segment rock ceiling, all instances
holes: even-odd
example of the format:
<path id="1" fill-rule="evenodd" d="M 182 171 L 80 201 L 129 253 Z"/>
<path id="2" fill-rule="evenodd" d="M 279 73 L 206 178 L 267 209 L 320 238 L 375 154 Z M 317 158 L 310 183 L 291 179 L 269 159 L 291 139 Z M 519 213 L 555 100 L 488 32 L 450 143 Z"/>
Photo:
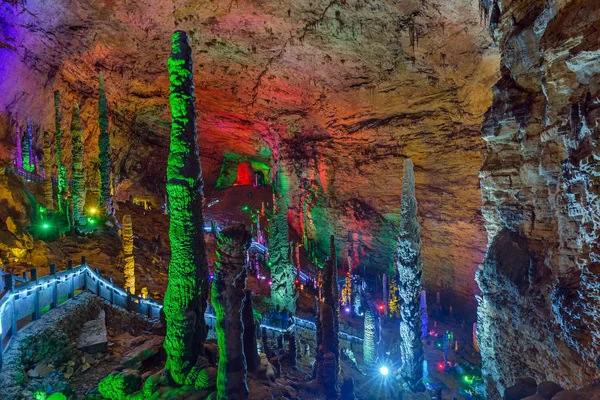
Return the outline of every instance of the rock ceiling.
<path id="1" fill-rule="evenodd" d="M 151 191 L 161 191 L 168 147 L 169 124 L 167 59 L 172 31 L 179 29 L 189 32 L 195 54 L 195 73 L 200 147 L 207 189 L 213 188 L 224 154 L 232 152 L 253 157 L 271 153 L 291 176 L 290 223 L 300 231 L 304 200 L 310 190 L 318 195 L 319 211 L 310 215 L 310 230 L 333 229 L 342 255 L 349 251 L 362 265 L 383 271 L 391 263 L 394 227 L 398 222 L 403 158 L 412 157 L 415 163 L 417 192 L 422 229 L 425 282 L 430 289 L 445 290 L 473 304 L 474 274 L 486 248 L 486 235 L 482 224 L 478 171 L 481 165 L 483 143 L 479 128 L 483 114 L 491 104 L 491 88 L 499 76 L 499 58 L 480 16 L 477 0 L 308 0 L 296 1 L 98 0 L 4 0 L 0 5 L 0 113 L 32 118 L 48 129 L 52 127 L 52 92 L 61 89 L 65 128 L 70 119 L 68 110 L 74 100 L 81 103 L 88 166 L 97 159 L 97 73 L 103 70 L 111 110 L 114 172 L 124 187 L 142 186 Z M 8 142 L 8 130 L 3 122 L 0 137 Z"/>

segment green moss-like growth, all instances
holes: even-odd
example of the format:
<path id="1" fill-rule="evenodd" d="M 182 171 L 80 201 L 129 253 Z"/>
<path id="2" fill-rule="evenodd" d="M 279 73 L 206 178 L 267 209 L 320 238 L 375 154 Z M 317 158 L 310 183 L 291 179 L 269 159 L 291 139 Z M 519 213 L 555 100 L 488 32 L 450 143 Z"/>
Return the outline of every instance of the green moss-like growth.
<path id="1" fill-rule="evenodd" d="M 178 30 L 172 37 L 172 52 L 168 62 L 170 81 L 170 102 L 172 114 L 172 122 L 167 170 L 167 191 L 170 213 L 169 235 L 172 255 L 169 267 L 168 284 L 164 302 L 164 310 L 167 328 L 164 346 L 167 353 L 166 369 L 175 383 L 184 384 L 188 375 L 198 375 L 199 371 L 194 369 L 197 358 L 203 353 L 203 346 L 207 332 L 204 316 L 208 292 L 208 269 L 203 232 L 202 193 L 203 186 L 197 139 L 193 76 L 192 53 L 186 33 Z"/>
<path id="2" fill-rule="evenodd" d="M 99 125 L 100 132 L 98 141 L 99 151 L 100 192 L 100 201 L 108 215 L 112 215 L 113 213 L 110 178 L 111 169 L 109 132 L 108 134 L 109 124 L 108 105 L 105 93 L 103 76 L 100 71 L 99 78 L 99 101 L 98 105 Z"/>
<path id="3" fill-rule="evenodd" d="M 82 226 L 86 224 L 86 215 L 84 214 L 85 196 L 85 184 L 86 178 L 84 166 L 84 161 L 82 133 L 82 128 L 78 104 L 74 104 L 72 111 L 71 130 L 72 154 L 72 178 L 73 184 L 72 195 L 74 218 L 74 226 Z"/>
<path id="4" fill-rule="evenodd" d="M 103 397 L 110 400 L 127 400 L 131 399 L 131 395 L 140 389 L 141 383 L 141 379 L 139 375 L 135 373 L 112 373 L 100 381 L 98 385 L 98 390 Z"/>
<path id="5" fill-rule="evenodd" d="M 34 155 L 33 156 L 32 135 L 32 128 L 30 118 L 27 121 L 27 128 L 22 140 L 22 146 L 23 166 L 24 170 L 30 172 L 34 172 L 35 168 L 33 159 Z"/>
<path id="6" fill-rule="evenodd" d="M 406 159 L 404 163 L 404 176 L 402 188 L 402 196 L 400 230 L 398 238 L 396 256 L 396 266 L 399 278 L 400 316 L 400 328 L 402 363 L 402 375 L 407 385 L 411 391 L 424 391 L 424 386 L 422 381 L 424 352 L 421 337 L 420 300 L 422 268 L 420 254 L 420 230 L 417 217 L 417 204 L 415 195 L 414 168 L 412 160 Z"/>
<path id="7" fill-rule="evenodd" d="M 68 179 L 66 167 L 62 164 L 62 136 L 60 106 L 60 92 L 55 90 L 54 97 L 55 121 L 55 140 L 56 152 L 57 174 L 58 204 L 60 214 L 68 211 L 65 200 L 65 196 L 68 190 Z"/>
<path id="8" fill-rule="evenodd" d="M 288 207 L 286 203 L 283 181 L 280 173 L 277 180 L 274 193 L 275 201 L 275 205 L 274 216 L 270 224 L 268 241 L 269 243 L 269 262 L 271 265 L 271 275 L 272 279 L 271 294 L 271 304 L 273 308 L 292 313 L 295 313 L 297 295 L 295 290 L 294 277 L 294 267 L 289 257 L 289 231 L 287 215 L 288 215 Z"/>

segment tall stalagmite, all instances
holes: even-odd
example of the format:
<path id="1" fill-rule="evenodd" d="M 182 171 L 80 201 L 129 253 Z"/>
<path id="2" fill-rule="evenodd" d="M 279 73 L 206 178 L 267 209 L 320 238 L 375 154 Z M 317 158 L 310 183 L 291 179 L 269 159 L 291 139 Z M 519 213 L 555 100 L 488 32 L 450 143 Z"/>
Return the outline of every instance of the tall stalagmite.
<path id="1" fill-rule="evenodd" d="M 204 223 L 202 211 L 203 183 L 197 141 L 195 101 L 193 75 L 192 54 L 187 34 L 178 30 L 172 37 L 172 51 L 168 64 L 170 79 L 170 102 L 172 114 L 172 122 L 167 172 L 167 191 L 170 213 L 169 235 L 172 255 L 169 266 L 167 290 L 165 296 L 164 307 L 167 329 L 164 346 L 167 353 L 166 369 L 176 384 L 197 383 L 201 378 L 198 369 L 194 367 L 199 355 L 203 355 L 203 347 L 207 332 L 204 315 L 208 293 L 208 266 L 203 231 Z"/>
<path id="2" fill-rule="evenodd" d="M 422 266 L 420 256 L 420 232 L 417 214 L 417 204 L 415 195 L 414 166 L 411 159 L 405 159 L 404 164 L 404 176 L 402 188 L 402 196 L 400 230 L 397 243 L 396 266 L 399 278 L 399 294 L 401 302 L 400 309 L 400 328 L 402 363 L 402 375 L 410 391 L 421 391 L 425 389 L 422 380 L 423 370 L 422 366 L 424 357 L 421 336 L 420 301 Z"/>
<path id="3" fill-rule="evenodd" d="M 54 211 L 53 187 L 52 184 L 52 164 L 51 151 L 50 136 L 48 132 L 44 130 L 43 139 L 43 155 L 44 167 L 45 175 L 44 186 L 46 209 L 49 211 Z"/>
<path id="4" fill-rule="evenodd" d="M 18 122 L 18 117 L 17 115 L 17 120 L 15 124 L 16 148 L 16 160 L 17 168 L 19 171 L 23 169 L 23 164 L 22 143 L 21 128 Z"/>
<path id="5" fill-rule="evenodd" d="M 125 289 L 129 289 L 131 294 L 135 294 L 135 263 L 133 253 L 134 244 L 133 239 L 132 222 L 131 215 L 124 215 L 122 223 L 122 241 L 123 261 L 124 285 Z"/>
<path id="6" fill-rule="evenodd" d="M 364 361 L 366 365 L 371 367 L 375 366 L 377 360 L 376 341 L 376 320 L 371 308 L 369 305 L 367 305 L 364 316 L 363 353 Z"/>
<path id="7" fill-rule="evenodd" d="M 34 155 L 33 156 L 32 133 L 32 124 L 29 118 L 27 121 L 27 128 L 23 137 L 22 141 L 22 145 L 23 167 L 25 171 L 32 172 L 35 170 L 33 159 Z"/>
<path id="8" fill-rule="evenodd" d="M 330 237 L 330 254 L 329 259 L 325 264 L 323 284 L 323 299 L 324 303 L 331 307 L 332 311 L 333 325 L 333 334 L 330 351 L 335 355 L 336 371 L 339 369 L 339 359 L 340 355 L 339 350 L 339 302 L 337 278 L 337 262 L 335 244 L 333 234 Z"/>
<path id="9" fill-rule="evenodd" d="M 271 265 L 271 275 L 272 279 L 271 294 L 271 304 L 273 308 L 278 308 L 282 311 L 286 311 L 291 313 L 295 313 L 296 305 L 296 295 L 294 281 L 294 267 L 290 259 L 289 244 L 288 209 L 283 188 L 282 179 L 282 174 L 280 173 L 277 178 L 274 196 L 275 210 L 269 233 L 269 261 Z"/>
<path id="10" fill-rule="evenodd" d="M 108 134 L 109 126 L 108 105 L 105 93 L 103 75 L 100 71 L 99 78 L 99 101 L 98 105 L 99 125 L 99 137 L 98 141 L 99 151 L 100 192 L 100 202 L 105 211 L 108 215 L 112 215 L 113 213 L 110 178 L 111 170 L 109 132 Z"/>
<path id="11" fill-rule="evenodd" d="M 63 132 L 61 126 L 61 121 L 62 119 L 60 111 L 60 92 L 55 90 L 54 97 L 55 123 L 55 140 L 56 152 L 57 174 L 57 188 L 58 208 L 60 213 L 68 213 L 68 207 L 65 200 L 65 196 L 68 190 L 68 179 L 67 170 L 62 161 L 62 136 Z"/>
<path id="12" fill-rule="evenodd" d="M 243 325 L 244 327 L 243 338 L 244 352 L 248 371 L 252 372 L 256 370 L 260 362 L 257 346 L 257 332 L 259 331 L 260 327 L 259 323 L 255 320 L 252 298 L 252 290 L 246 290 L 242 314 Z"/>
<path id="13" fill-rule="evenodd" d="M 246 365 L 243 347 L 242 333 L 244 329 L 242 323 L 242 309 L 245 296 L 244 290 L 247 276 L 245 269 L 246 254 L 251 242 L 251 236 L 243 224 L 226 228 L 221 231 L 217 240 L 218 246 L 217 259 L 211 293 L 211 302 L 216 314 L 216 329 L 219 352 L 219 357 L 217 383 L 218 400 L 242 400 L 248 397 L 248 389 L 246 383 Z"/>
<path id="14" fill-rule="evenodd" d="M 84 212 L 85 199 L 86 195 L 86 176 L 84 166 L 84 153 L 82 137 L 82 127 L 80 117 L 78 104 L 74 104 L 72 111 L 71 130 L 72 154 L 72 197 L 74 217 L 74 226 L 82 226 L 86 224 L 86 216 Z"/>

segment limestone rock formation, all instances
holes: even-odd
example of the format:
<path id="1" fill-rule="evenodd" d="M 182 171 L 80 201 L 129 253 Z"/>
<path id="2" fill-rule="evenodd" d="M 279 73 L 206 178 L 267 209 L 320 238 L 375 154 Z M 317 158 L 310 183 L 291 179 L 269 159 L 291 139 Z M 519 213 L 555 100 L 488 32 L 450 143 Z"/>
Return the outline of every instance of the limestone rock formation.
<path id="1" fill-rule="evenodd" d="M 422 268 L 420 255 L 421 247 L 420 231 L 417 216 L 417 204 L 415 196 L 414 167 L 412 159 L 406 159 L 404 163 L 404 177 L 402 185 L 402 200 L 400 230 L 398 238 L 396 258 L 396 267 L 399 280 L 398 290 L 400 299 L 400 342 L 402 361 L 402 376 L 411 391 L 424 391 L 424 386 L 422 382 L 424 352 L 421 336 L 420 300 Z"/>
<path id="2" fill-rule="evenodd" d="M 493 104 L 486 114 L 482 132 L 486 145 L 483 165 L 480 172 L 483 201 L 482 213 L 489 240 L 489 248 L 477 278 L 482 293 L 479 300 L 478 335 L 487 387 L 487 399 L 497 399 L 522 373 L 539 381 L 551 380 L 571 388 L 585 385 L 598 375 L 594 360 L 600 351 L 598 309 L 600 305 L 598 263 L 600 228 L 597 218 L 600 209 L 598 181 L 598 124 L 600 113 L 597 100 L 600 95 L 599 77 L 598 22 L 600 18 L 600 3 L 596 1 L 546 2 L 542 0 L 520 1 L 487 2 L 490 14 L 495 9 L 491 32 L 500 47 L 502 75 L 493 90 Z"/>
<path id="3" fill-rule="evenodd" d="M 109 215 L 113 215 L 113 210 L 111 190 L 111 165 L 110 152 L 108 104 L 105 92 L 103 74 L 99 73 L 99 95 L 98 110 L 99 132 L 98 144 L 99 150 L 100 193 L 100 202 L 105 211 Z"/>
<path id="4" fill-rule="evenodd" d="M 242 337 L 244 329 L 242 322 L 242 310 L 245 297 L 244 292 L 247 274 L 245 268 L 246 254 L 251 242 L 251 237 L 244 224 L 226 228 L 220 232 L 218 239 L 218 258 L 212 284 L 211 297 L 211 304 L 215 310 L 217 339 L 219 347 L 219 358 L 217 383 L 218 399 L 229 400 L 245 400 L 248 395 L 248 388 L 246 384 L 246 366 L 243 341 Z"/>
<path id="5" fill-rule="evenodd" d="M 202 173 L 198 151 L 198 136 L 197 132 L 193 74 L 192 52 L 187 34 L 178 30 L 172 37 L 172 50 L 168 65 L 171 83 L 170 90 L 170 99 L 172 116 L 170 150 L 167 169 L 167 190 L 170 215 L 169 235 L 171 247 L 171 258 L 169 266 L 168 283 L 164 301 L 164 310 L 167 327 L 165 346 L 167 357 L 166 369 L 177 384 L 194 383 L 200 371 L 194 368 L 198 356 L 202 354 L 207 331 L 204 315 L 208 293 L 208 269 L 203 231 L 204 223 L 202 210 L 203 188 Z"/>
<path id="6" fill-rule="evenodd" d="M 131 294 L 135 294 L 135 262 L 133 252 L 134 245 L 132 223 L 131 215 L 123 215 L 122 226 L 122 248 L 123 264 L 124 286 Z"/>
<path id="7" fill-rule="evenodd" d="M 54 197 L 53 192 L 52 177 L 51 173 L 52 169 L 52 162 L 51 149 L 50 136 L 48 132 L 44 130 L 43 138 L 44 136 L 43 152 L 43 156 L 45 177 L 44 181 L 45 203 L 46 209 L 51 212 L 54 211 Z"/>
<path id="8" fill-rule="evenodd" d="M 363 356 L 365 364 L 372 367 L 374 366 L 377 360 L 376 339 L 376 320 L 371 307 L 367 306 L 364 315 L 363 348 Z"/>
<path id="9" fill-rule="evenodd" d="M 246 365 L 249 372 L 253 372 L 258 368 L 260 361 L 257 345 L 257 334 L 260 329 L 260 325 L 258 321 L 255 321 L 254 310 L 252 300 L 252 292 L 249 290 L 245 290 L 245 295 L 242 314 L 243 326 L 243 345 Z"/>
<path id="10" fill-rule="evenodd" d="M 84 162 L 84 149 L 82 140 L 82 127 L 80 118 L 79 107 L 77 103 L 74 103 L 72 111 L 71 124 L 71 128 L 72 166 L 71 170 L 72 186 L 72 190 L 71 194 L 73 211 L 73 217 L 72 226 L 82 226 L 86 224 L 86 216 L 84 211 L 86 192 L 86 176 Z"/>

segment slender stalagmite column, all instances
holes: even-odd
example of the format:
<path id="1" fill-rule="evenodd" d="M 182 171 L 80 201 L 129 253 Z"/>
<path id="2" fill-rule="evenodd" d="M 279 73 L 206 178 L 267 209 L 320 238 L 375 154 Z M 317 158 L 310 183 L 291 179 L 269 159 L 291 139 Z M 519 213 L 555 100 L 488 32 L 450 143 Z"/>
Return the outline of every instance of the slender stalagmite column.
<path id="1" fill-rule="evenodd" d="M 324 290 L 323 296 L 324 300 L 324 303 L 330 306 L 332 310 L 333 326 L 333 334 L 330 351 L 335 355 L 336 371 L 339 366 L 339 301 L 338 296 L 337 273 L 336 253 L 333 234 L 330 238 L 330 259 L 325 263 L 323 284 Z"/>
<path id="2" fill-rule="evenodd" d="M 23 166 L 24 170 L 30 172 L 34 172 L 35 168 L 33 160 L 32 130 L 31 122 L 29 118 L 27 121 L 27 128 L 25 134 L 23 138 L 22 146 L 23 162 Z"/>
<path id="3" fill-rule="evenodd" d="M 246 289 L 242 315 L 244 331 L 243 334 L 243 341 L 245 358 L 248 371 L 252 372 L 256 370 L 259 365 L 260 361 L 257 346 L 257 333 L 260 328 L 259 324 L 255 320 L 252 299 L 252 295 L 250 290 Z"/>
<path id="4" fill-rule="evenodd" d="M 195 363 L 203 352 L 207 331 L 204 315 L 208 293 L 208 267 L 205 242 L 203 234 L 202 193 L 203 184 L 197 140 L 192 54 L 187 35 L 181 31 L 176 31 L 172 39 L 172 50 L 168 65 L 170 77 L 170 103 L 172 114 L 170 148 L 167 169 L 167 191 L 170 214 L 169 235 L 172 253 L 168 274 L 168 283 L 164 303 L 164 310 L 167 330 L 164 345 L 167 355 L 166 370 L 176 384 L 190 383 L 199 387 L 203 379 Z"/>
<path id="5" fill-rule="evenodd" d="M 375 317 L 370 306 L 367 305 L 364 316 L 364 323 L 363 346 L 363 353 L 364 361 L 367 366 L 374 366 L 376 362 L 377 357 L 376 344 L 376 324 Z"/>
<path id="6" fill-rule="evenodd" d="M 16 156 L 17 170 L 20 171 L 23 169 L 23 164 L 22 143 L 21 128 L 18 121 L 18 116 L 17 114 L 15 127 L 16 143 Z"/>
<path id="7" fill-rule="evenodd" d="M 44 131 L 43 138 L 43 148 L 44 164 L 45 176 L 44 185 L 45 197 L 46 209 L 49 211 L 54 211 L 53 187 L 52 186 L 52 169 L 50 137 L 49 133 L 46 131 Z"/>
<path id="8" fill-rule="evenodd" d="M 110 178 L 111 174 L 110 146 L 108 130 L 109 126 L 108 105 L 105 93 L 103 76 L 100 71 L 99 78 L 99 102 L 98 106 L 99 120 L 99 130 L 100 130 L 98 142 L 99 150 L 100 193 L 100 202 L 107 215 L 113 215 L 113 211 L 111 189 L 111 182 Z"/>
<path id="9" fill-rule="evenodd" d="M 54 97 L 55 119 L 55 140 L 56 152 L 57 174 L 57 193 L 59 213 L 68 213 L 68 207 L 65 199 L 68 189 L 68 176 L 66 167 L 62 164 L 62 136 L 63 132 L 61 128 L 60 99 L 60 92 L 55 90 Z"/>
<path id="10" fill-rule="evenodd" d="M 129 289 L 131 294 L 135 294 L 135 265 L 133 253 L 134 243 L 133 243 L 132 220 L 130 215 L 124 215 L 122 223 L 122 242 L 123 260 L 124 264 L 123 268 L 124 276 L 124 285 L 125 289 Z"/>
<path id="11" fill-rule="evenodd" d="M 218 239 L 218 246 L 217 259 L 211 293 L 212 304 L 216 314 L 216 329 L 219 352 L 219 357 L 217 383 L 217 400 L 242 400 L 248 397 L 248 389 L 246 383 L 246 365 L 243 347 L 243 340 L 242 309 L 245 296 L 246 272 L 245 268 L 246 254 L 251 242 L 251 236 L 243 224 L 226 228 L 220 232 Z"/>
<path id="12" fill-rule="evenodd" d="M 420 231 L 417 216 L 417 204 L 415 196 L 414 169 L 412 159 L 406 159 L 404 163 L 404 178 L 402 188 L 402 196 L 400 230 L 397 244 L 396 263 L 399 279 L 399 295 L 401 300 L 400 315 L 400 329 L 402 364 L 402 375 L 410 390 L 415 391 L 424 391 L 422 379 L 424 355 L 421 336 L 420 299 L 422 268 L 420 256 Z"/>
<path id="13" fill-rule="evenodd" d="M 84 211 L 85 199 L 86 191 L 85 186 L 86 176 L 84 166 L 84 153 L 82 137 L 82 127 L 80 119 L 79 108 L 78 104 L 74 104 L 72 112 L 71 129 L 72 153 L 72 178 L 73 184 L 72 195 L 74 218 L 73 222 L 75 226 L 82 226 L 86 224 L 86 217 Z"/>

